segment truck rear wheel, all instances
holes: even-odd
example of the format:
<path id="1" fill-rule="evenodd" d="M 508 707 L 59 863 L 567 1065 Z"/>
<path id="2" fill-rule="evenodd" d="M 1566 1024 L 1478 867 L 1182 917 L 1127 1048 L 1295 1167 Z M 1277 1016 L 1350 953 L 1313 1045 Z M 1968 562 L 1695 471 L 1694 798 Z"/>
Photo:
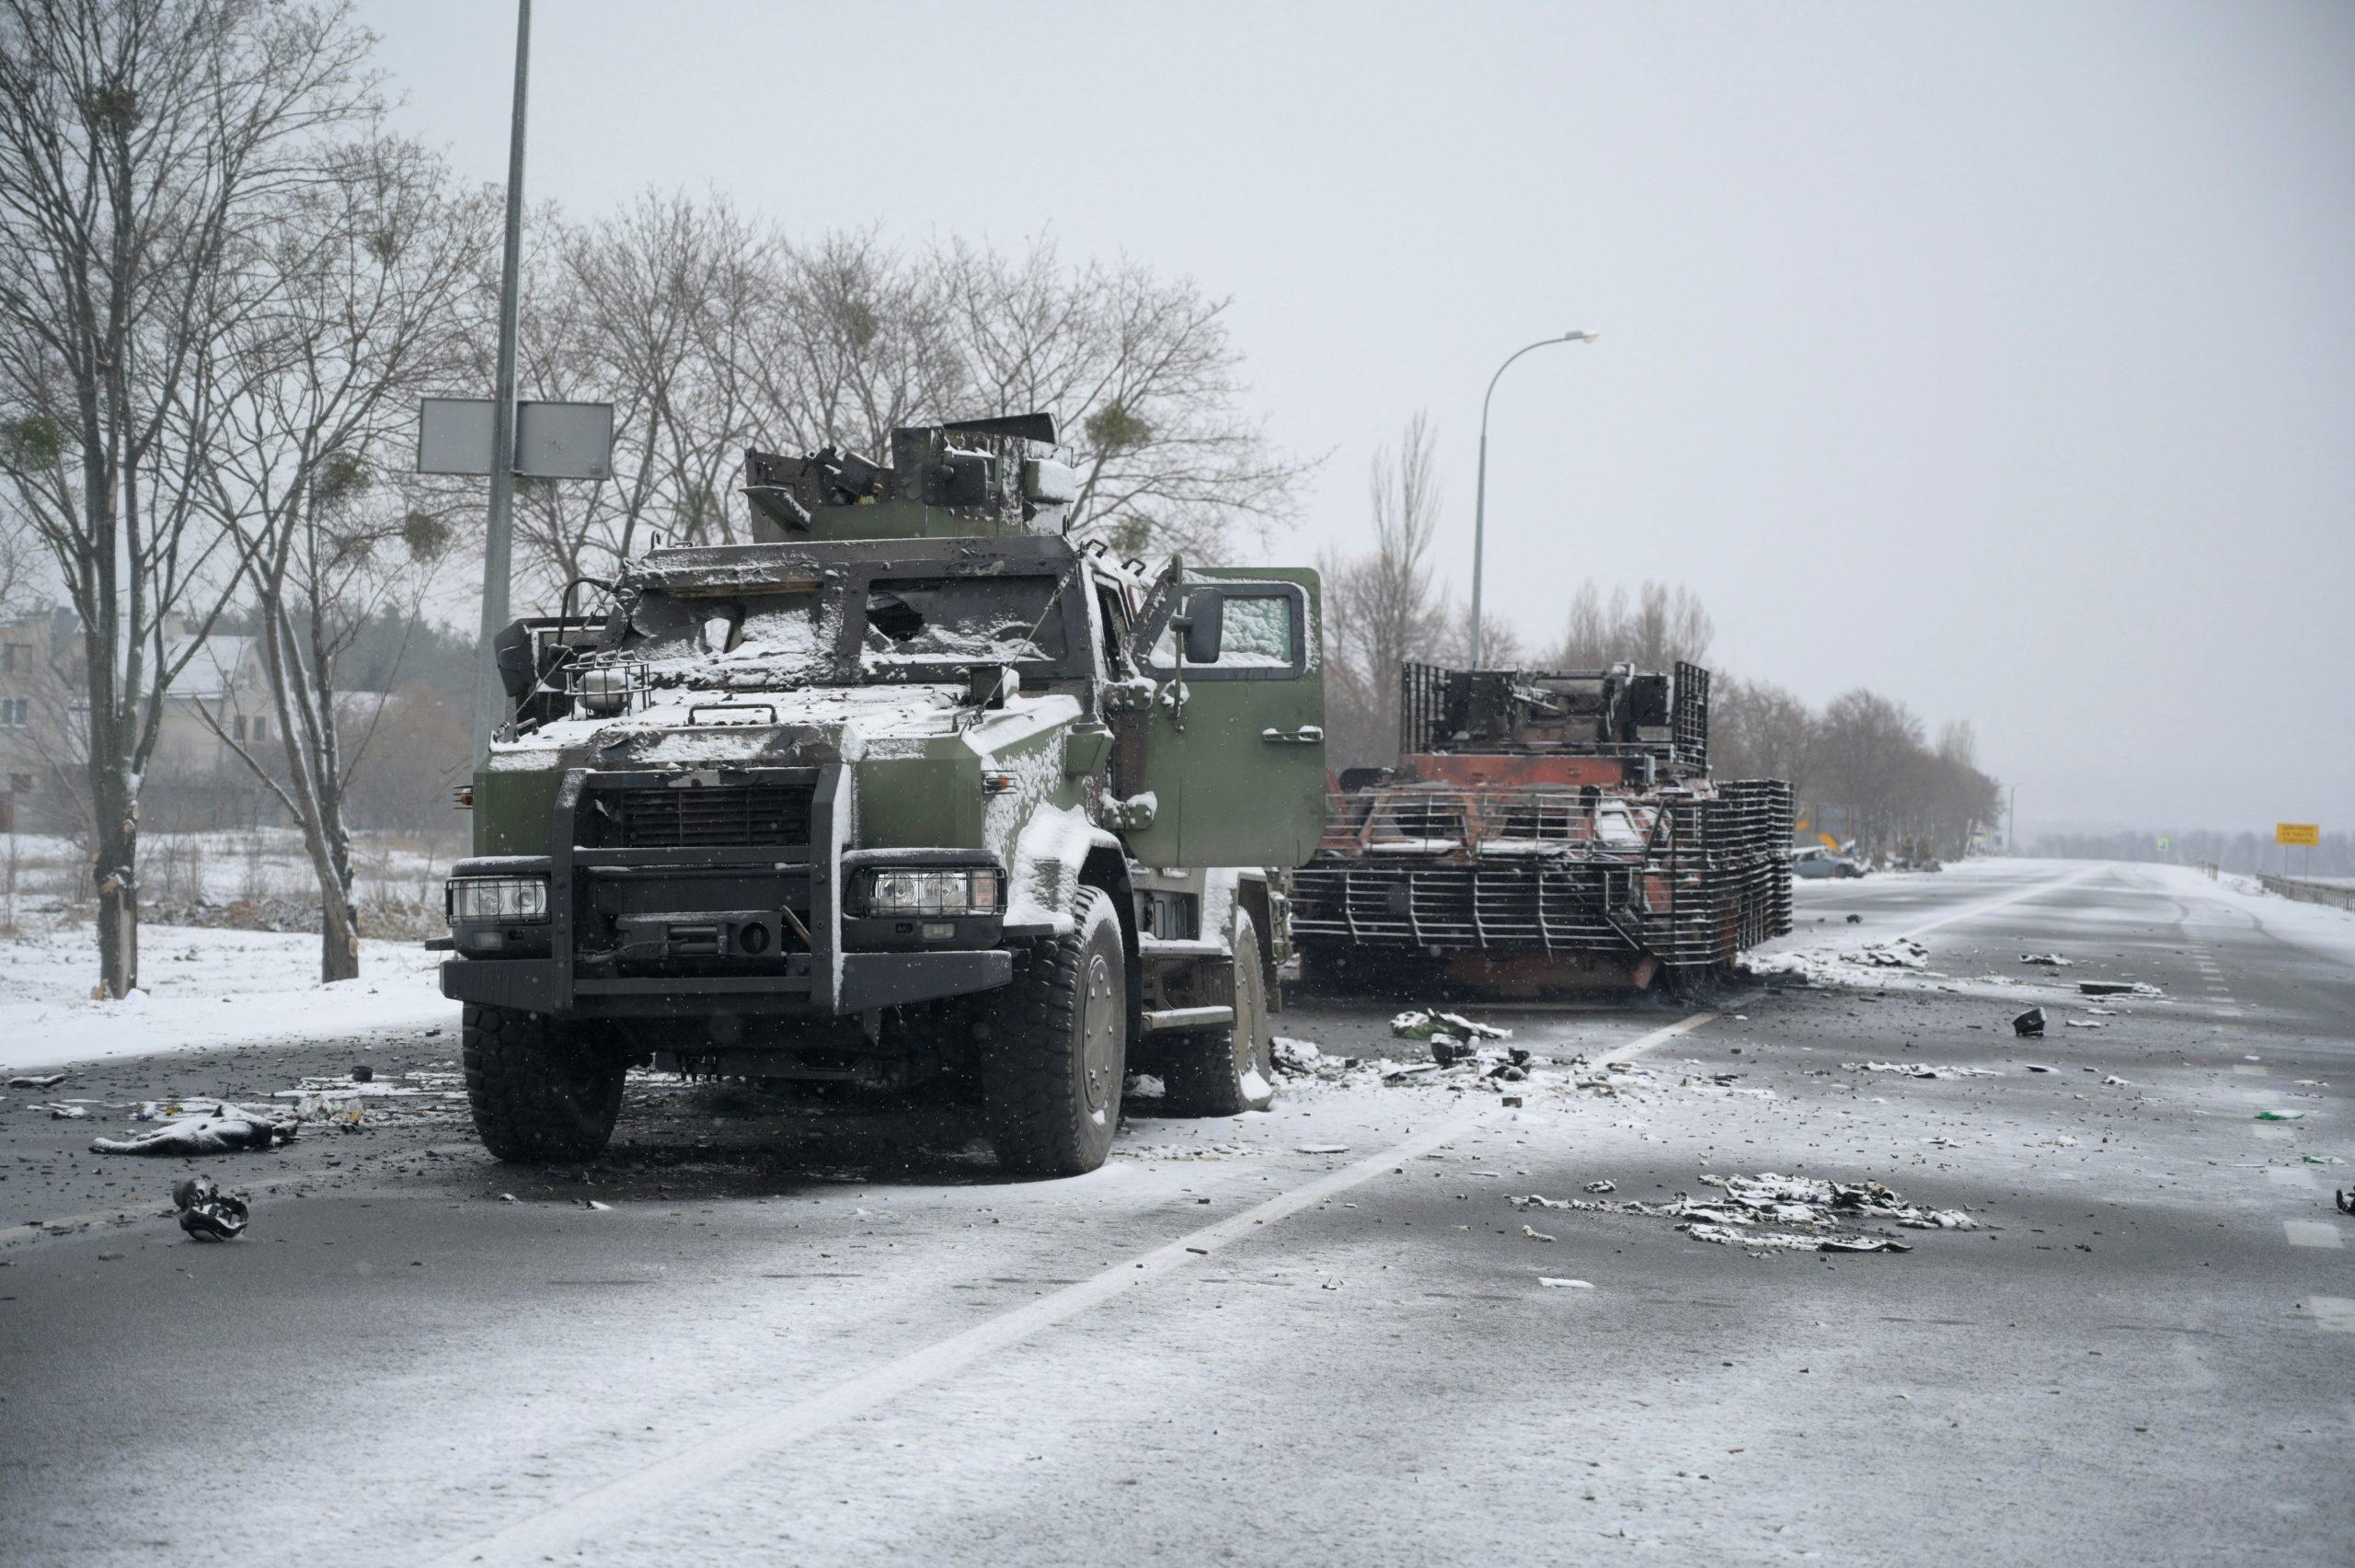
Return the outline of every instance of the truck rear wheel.
<path id="1" fill-rule="evenodd" d="M 620 1108 L 627 1067 L 627 1058 L 571 1042 L 561 1025 L 541 1014 L 491 1006 L 467 1005 L 463 1013 L 462 1058 L 473 1118 L 485 1146 L 498 1160 L 539 1164 L 592 1159 L 607 1147 Z"/>
<path id="2" fill-rule="evenodd" d="M 1092 1171 L 1103 1164 L 1117 1129 L 1125 1076 L 1129 1019 L 1126 961 L 1118 918 L 1109 897 L 1093 887 L 1079 889 L 1072 931 L 1042 942 L 995 1011 L 983 1062 L 982 1100 L 1001 1163 L 1010 1171 L 1040 1175 L 1072 1175 Z"/>
<path id="3" fill-rule="evenodd" d="M 1183 1038 L 1169 1048 L 1165 1064 L 1165 1108 L 1169 1114 L 1198 1116 L 1228 1116 L 1269 1108 L 1273 1100 L 1275 1077 L 1263 958 L 1256 928 L 1248 913 L 1237 910 L 1233 935 L 1234 1021 L 1231 1025 Z"/>

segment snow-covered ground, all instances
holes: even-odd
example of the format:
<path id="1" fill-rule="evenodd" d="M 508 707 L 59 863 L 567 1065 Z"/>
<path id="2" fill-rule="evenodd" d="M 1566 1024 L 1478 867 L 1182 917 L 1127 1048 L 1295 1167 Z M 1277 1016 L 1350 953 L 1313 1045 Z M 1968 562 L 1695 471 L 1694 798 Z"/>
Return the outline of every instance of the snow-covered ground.
<path id="1" fill-rule="evenodd" d="M 2204 874 L 2188 867 L 2136 864 L 2120 867 L 2145 879 L 2145 883 L 2188 898 L 2219 898 L 2250 918 L 2264 933 L 2332 962 L 2355 967 L 2355 911 L 2298 901 L 2266 893 L 2253 877 L 2228 874 L 2212 882 Z"/>
<path id="2" fill-rule="evenodd" d="M 318 983 L 319 939 L 313 934 L 148 925 L 141 931 L 141 990 L 118 1002 L 91 1000 L 98 967 L 94 939 L 87 927 L 48 931 L 0 944 L 0 1070 L 17 1073 L 116 1057 L 293 1040 L 315 1041 L 373 1030 L 456 1024 L 459 1005 L 440 996 L 434 969 L 439 958 L 413 942 L 363 941 L 361 978 L 330 985 Z"/>

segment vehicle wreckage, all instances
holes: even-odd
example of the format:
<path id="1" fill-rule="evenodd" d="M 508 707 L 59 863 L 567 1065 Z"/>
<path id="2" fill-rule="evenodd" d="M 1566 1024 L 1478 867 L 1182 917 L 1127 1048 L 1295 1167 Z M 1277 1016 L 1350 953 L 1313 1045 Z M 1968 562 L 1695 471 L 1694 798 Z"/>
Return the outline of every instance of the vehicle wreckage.
<path id="1" fill-rule="evenodd" d="M 1325 835 L 1310 865 L 1294 875 L 1293 932 L 1310 977 L 1446 982 L 1502 996 L 1691 983 L 1725 972 L 1742 949 L 1790 931 L 1791 790 L 1780 780 L 1713 781 L 1707 770 L 1709 672 L 1681 661 L 1669 672 L 1639 672 L 1631 664 L 1588 671 L 1462 670 L 1409 663 L 1401 673 L 1400 759 L 1396 768 L 1346 770 L 1333 784 Z"/>
<path id="2" fill-rule="evenodd" d="M 889 465 L 830 449 L 798 457 L 747 453 L 752 544 L 657 549 L 623 566 L 595 611 L 519 621 L 496 644 L 512 713 L 472 784 L 473 853 L 449 878 L 444 993 L 464 1001 L 464 1062 L 474 1117 L 488 1148 L 502 1159 L 577 1161 L 606 1146 L 633 1062 L 735 1076 L 932 1089 L 971 1106 L 1009 1168 L 1050 1174 L 1092 1170 L 1106 1158 L 1132 1068 L 1163 1077 L 1169 1109 L 1226 1115 L 1269 1103 L 1277 967 L 1288 958 L 1282 896 L 1268 871 L 1304 862 L 1320 836 L 1325 780 L 1317 577 L 1310 570 L 1147 570 L 1064 536 L 1078 479 L 1053 457 L 1053 420 L 1034 415 L 896 429 Z"/>

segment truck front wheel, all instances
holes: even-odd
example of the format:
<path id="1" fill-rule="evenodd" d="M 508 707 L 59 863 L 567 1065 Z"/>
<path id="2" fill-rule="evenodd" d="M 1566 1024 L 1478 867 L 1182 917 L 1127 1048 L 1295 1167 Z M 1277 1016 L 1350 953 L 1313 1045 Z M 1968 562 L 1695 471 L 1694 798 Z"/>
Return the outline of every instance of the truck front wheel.
<path id="1" fill-rule="evenodd" d="M 607 1147 L 620 1108 L 627 1067 L 627 1058 L 569 1040 L 562 1026 L 544 1015 L 500 1007 L 467 1005 L 463 1015 L 462 1058 L 473 1118 L 487 1150 L 501 1161 L 543 1163 L 592 1159 Z"/>
<path id="2" fill-rule="evenodd" d="M 1126 963 L 1120 926 L 1110 898 L 1098 888 L 1080 888 L 1071 931 L 1043 941 L 994 1011 L 983 1062 L 983 1103 L 1001 1164 L 1012 1171 L 1039 1175 L 1073 1175 L 1095 1170 L 1104 1162 L 1117 1130 L 1125 1076 L 1129 1019 Z"/>
<path id="3" fill-rule="evenodd" d="M 1233 933 L 1233 1024 L 1183 1038 L 1171 1047 L 1165 1066 L 1165 1109 L 1172 1114 L 1200 1116 L 1229 1116 L 1269 1108 L 1274 1096 L 1273 1040 L 1259 939 L 1249 914 L 1237 910 Z"/>

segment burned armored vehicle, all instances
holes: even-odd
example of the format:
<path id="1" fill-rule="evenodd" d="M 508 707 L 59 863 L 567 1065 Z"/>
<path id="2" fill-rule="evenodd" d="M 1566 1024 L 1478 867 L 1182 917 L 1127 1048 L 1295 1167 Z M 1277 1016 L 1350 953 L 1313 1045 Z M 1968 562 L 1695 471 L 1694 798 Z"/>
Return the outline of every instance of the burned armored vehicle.
<path id="1" fill-rule="evenodd" d="M 1708 774 L 1708 671 L 1681 661 L 1671 672 L 1641 672 L 1627 665 L 1590 671 L 1458 670 L 1409 663 L 1401 675 L 1401 757 L 1396 769 L 1350 769 L 1337 781 L 1323 843 L 1295 880 L 1294 934 L 1310 974 L 1443 982 L 1502 996 L 1695 981 L 1726 970 L 1742 949 L 1790 930 L 1791 789 L 1779 780 L 1715 781 Z"/>
<path id="2" fill-rule="evenodd" d="M 1064 537 L 1075 475 L 1052 457 L 1052 419 L 1028 416 L 896 430 L 888 464 L 837 452 L 747 455 L 752 544 L 655 550 L 627 564 L 585 612 L 518 622 L 497 648 L 514 711 L 472 785 L 474 853 L 450 877 L 444 993 L 465 1002 L 464 1062 L 477 1129 L 501 1159 L 580 1159 L 605 1146 L 631 1063 L 746 1077 L 915 1088 L 969 1104 L 1008 1168 L 1044 1174 L 1086 1172 L 1105 1160 L 1131 1070 L 1159 1074 L 1171 1108 L 1225 1115 L 1269 1103 L 1274 971 L 1288 956 L 1285 901 L 1268 871 L 1304 863 L 1322 831 L 1323 746 L 1317 578 L 1310 570 L 1147 570 Z"/>

